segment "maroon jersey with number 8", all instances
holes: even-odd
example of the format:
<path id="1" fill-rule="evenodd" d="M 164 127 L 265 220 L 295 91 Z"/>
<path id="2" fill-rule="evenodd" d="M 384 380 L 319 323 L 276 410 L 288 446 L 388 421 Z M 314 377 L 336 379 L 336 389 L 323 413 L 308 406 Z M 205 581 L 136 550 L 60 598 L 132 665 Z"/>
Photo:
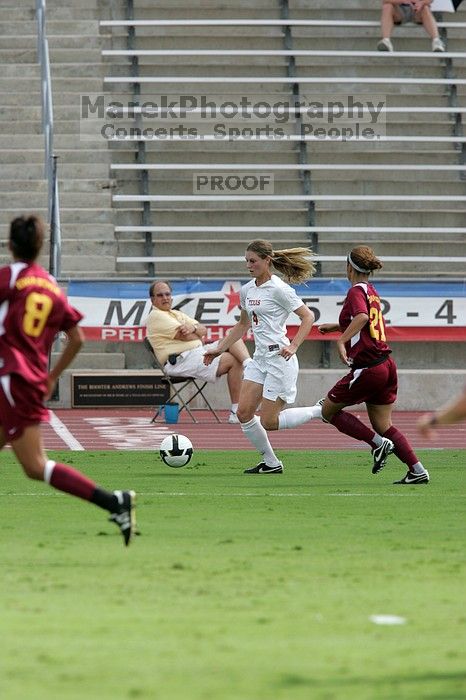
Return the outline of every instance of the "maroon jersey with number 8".
<path id="1" fill-rule="evenodd" d="M 76 325 L 83 318 L 79 311 L 70 306 L 64 293 L 58 286 L 56 280 L 39 265 L 35 263 L 16 262 L 0 269 L 0 376 L 11 374 L 18 374 L 38 389 L 45 392 L 48 369 L 48 356 L 56 334 L 60 331 L 67 331 Z"/>
<path id="2" fill-rule="evenodd" d="M 367 367 L 376 364 L 392 352 L 386 341 L 385 328 L 382 313 L 380 299 L 376 290 L 370 283 L 359 283 L 351 287 L 348 292 L 339 317 L 339 323 L 342 333 L 349 326 L 353 318 L 362 312 L 369 316 L 369 320 L 359 333 L 354 336 L 345 344 L 346 351 L 349 362 L 353 368 Z"/>

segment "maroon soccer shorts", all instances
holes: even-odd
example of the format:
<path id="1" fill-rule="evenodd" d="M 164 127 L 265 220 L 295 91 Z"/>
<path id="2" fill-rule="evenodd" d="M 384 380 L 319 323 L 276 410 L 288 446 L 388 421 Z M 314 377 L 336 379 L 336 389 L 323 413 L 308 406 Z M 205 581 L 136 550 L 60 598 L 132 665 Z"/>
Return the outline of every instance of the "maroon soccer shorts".
<path id="1" fill-rule="evenodd" d="M 25 380 L 19 375 L 12 374 L 0 377 L 0 424 L 3 428 L 7 441 L 11 441 L 20 437 L 26 427 L 32 425 L 49 420 L 49 411 L 43 404 L 43 393 Z"/>
<path id="2" fill-rule="evenodd" d="M 385 362 L 368 368 L 354 369 L 337 382 L 327 394 L 328 398 L 334 403 L 339 403 L 347 405 L 352 405 L 362 403 L 368 403 L 376 405 L 384 405 L 396 402 L 398 385 L 396 364 L 390 356 Z"/>

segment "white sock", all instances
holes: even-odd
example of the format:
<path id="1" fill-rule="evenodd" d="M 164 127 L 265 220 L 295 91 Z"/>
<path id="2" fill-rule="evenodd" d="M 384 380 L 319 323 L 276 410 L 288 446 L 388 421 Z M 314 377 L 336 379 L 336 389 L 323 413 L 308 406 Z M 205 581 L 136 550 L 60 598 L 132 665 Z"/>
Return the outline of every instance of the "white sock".
<path id="1" fill-rule="evenodd" d="M 47 460 L 45 465 L 44 472 L 44 481 L 49 484 L 50 484 L 51 479 L 54 468 L 56 464 L 56 462 L 52 460 Z"/>
<path id="2" fill-rule="evenodd" d="M 426 473 L 426 471 L 421 462 L 418 461 L 418 462 L 411 467 L 410 471 L 414 472 L 416 474 L 422 474 Z"/>
<path id="3" fill-rule="evenodd" d="M 286 409 L 280 412 L 279 417 L 279 429 L 288 429 L 297 427 L 313 419 L 322 419 L 322 408 L 319 404 L 315 406 L 307 407 L 301 407 Z"/>
<path id="4" fill-rule="evenodd" d="M 265 463 L 269 466 L 277 466 L 281 463 L 276 456 L 269 441 L 267 433 L 260 422 L 258 416 L 254 416 L 250 421 L 241 424 L 241 428 L 245 436 L 261 454 Z"/>
<path id="5" fill-rule="evenodd" d="M 379 434 L 375 433 L 373 439 L 372 437 L 372 442 L 374 446 L 376 448 L 382 445 L 383 441 L 383 439 Z"/>
<path id="6" fill-rule="evenodd" d="M 238 403 L 232 403 L 231 406 L 230 411 L 235 414 L 236 414 L 238 407 Z"/>

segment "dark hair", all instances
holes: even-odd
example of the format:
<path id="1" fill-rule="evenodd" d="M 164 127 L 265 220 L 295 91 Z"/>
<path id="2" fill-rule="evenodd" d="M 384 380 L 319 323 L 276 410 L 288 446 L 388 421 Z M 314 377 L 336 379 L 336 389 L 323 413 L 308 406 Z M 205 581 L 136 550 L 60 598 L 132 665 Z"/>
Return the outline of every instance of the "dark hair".
<path id="1" fill-rule="evenodd" d="M 171 293 L 172 292 L 172 288 L 170 283 L 168 281 L 164 280 L 156 280 L 150 285 L 149 292 L 149 296 L 152 297 L 154 296 L 154 290 L 156 285 L 160 283 L 166 284 L 169 288 Z"/>
<path id="2" fill-rule="evenodd" d="M 364 273 L 369 274 L 375 270 L 381 269 L 383 266 L 382 262 L 377 258 L 374 252 L 369 246 L 361 245 L 352 249 L 348 257 L 348 261 L 350 265 L 355 263 L 351 266 L 361 268 L 359 271 Z"/>
<path id="3" fill-rule="evenodd" d="M 309 279 L 313 276 L 315 269 L 315 265 L 311 258 L 313 254 L 311 249 L 302 247 L 279 250 L 273 250 L 272 245 L 269 241 L 259 239 L 251 242 L 245 250 L 255 252 L 260 258 L 264 259 L 270 256 L 272 265 L 284 276 L 286 280 L 292 283 L 299 283 Z"/>
<path id="4" fill-rule="evenodd" d="M 22 216 L 16 218 L 11 222 L 10 227 L 9 241 L 11 250 L 15 258 L 27 262 L 32 262 L 37 258 L 41 250 L 44 241 L 45 225 L 42 219 L 34 215 L 28 217 Z"/>

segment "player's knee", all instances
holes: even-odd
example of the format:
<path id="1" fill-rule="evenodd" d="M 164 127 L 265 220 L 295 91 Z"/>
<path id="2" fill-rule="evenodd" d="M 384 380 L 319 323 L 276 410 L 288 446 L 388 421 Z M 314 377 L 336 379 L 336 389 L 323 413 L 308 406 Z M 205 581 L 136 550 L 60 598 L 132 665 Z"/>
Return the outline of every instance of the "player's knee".
<path id="1" fill-rule="evenodd" d="M 253 418 L 255 414 L 253 410 L 245 409 L 240 408 L 242 407 L 238 407 L 236 414 L 238 419 L 240 423 L 244 423 L 249 422 Z"/>
<path id="2" fill-rule="evenodd" d="M 278 430 L 278 416 L 276 417 L 273 416 L 269 417 L 265 416 L 261 417 L 261 423 L 265 430 L 269 431 Z"/>

